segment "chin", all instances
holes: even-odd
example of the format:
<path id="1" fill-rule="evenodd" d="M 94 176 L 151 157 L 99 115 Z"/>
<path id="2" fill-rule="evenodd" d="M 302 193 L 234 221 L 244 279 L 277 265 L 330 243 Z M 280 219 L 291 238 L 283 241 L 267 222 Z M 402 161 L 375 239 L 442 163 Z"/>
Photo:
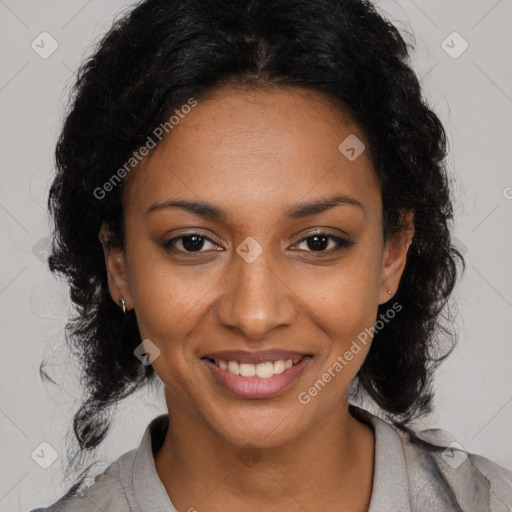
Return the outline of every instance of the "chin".
<path id="1" fill-rule="evenodd" d="M 291 441 L 300 435 L 300 420 L 294 412 L 281 408 L 264 411 L 258 408 L 254 408 L 250 412 L 245 407 L 243 412 L 239 410 L 223 413 L 222 417 L 218 418 L 218 425 L 211 425 L 212 429 L 221 437 L 231 444 L 240 447 L 250 445 L 262 448 L 275 448 L 283 445 Z"/>

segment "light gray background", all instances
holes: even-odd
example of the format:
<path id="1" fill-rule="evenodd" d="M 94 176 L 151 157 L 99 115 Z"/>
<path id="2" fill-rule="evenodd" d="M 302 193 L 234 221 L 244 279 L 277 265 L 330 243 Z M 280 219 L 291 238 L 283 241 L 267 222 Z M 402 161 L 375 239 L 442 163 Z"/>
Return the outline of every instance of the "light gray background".
<path id="1" fill-rule="evenodd" d="M 68 90 L 78 65 L 117 14 L 132 3 L 119 0 L 0 0 L 0 67 L 1 151 L 0 228 L 1 244 L 0 301 L 2 356 L 0 360 L 0 512 L 24 511 L 55 502 L 70 485 L 62 481 L 67 433 L 81 394 L 77 364 L 67 353 L 62 334 L 69 303 L 65 284 L 53 279 L 40 259 L 49 230 L 45 201 L 52 173 L 54 144 L 63 118 Z M 425 94 L 445 124 L 450 140 L 449 168 L 455 176 L 456 234 L 469 266 L 453 297 L 460 308 L 457 325 L 461 335 L 458 348 L 437 374 L 436 412 L 426 422 L 449 430 L 467 450 L 481 454 L 512 469 L 512 337 L 512 267 L 511 263 L 512 177 L 512 136 L 511 0 L 387 0 L 376 2 L 399 27 L 415 34 L 414 67 L 422 78 Z M 143 392 L 119 405 L 115 425 L 97 456 L 105 465 L 136 445 L 150 419 L 166 411 L 162 395 Z M 60 45 L 52 55 L 43 60 L 30 46 L 46 30 Z M 48 469 L 42 469 L 30 455 L 43 442 L 49 443 L 59 456 Z M 470 46 L 459 58 L 452 58 L 441 45 L 444 40 L 457 53 L 464 43 L 451 33 L 458 32 Z M 47 371 L 59 384 L 42 384 L 38 371 L 42 358 L 49 359 Z"/>

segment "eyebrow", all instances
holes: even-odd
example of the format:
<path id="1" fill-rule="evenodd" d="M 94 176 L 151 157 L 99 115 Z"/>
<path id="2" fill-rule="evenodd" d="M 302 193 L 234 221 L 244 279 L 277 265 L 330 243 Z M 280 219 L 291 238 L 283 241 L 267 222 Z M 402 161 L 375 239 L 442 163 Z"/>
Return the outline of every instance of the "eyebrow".
<path id="1" fill-rule="evenodd" d="M 363 205 L 353 197 L 346 195 L 337 195 L 332 197 L 304 203 L 300 203 L 289 208 L 285 213 L 285 218 L 296 219 L 301 218 L 316 214 L 322 213 L 336 206 L 352 206 L 360 208 L 365 213 Z M 176 200 L 172 199 L 152 204 L 147 210 L 145 216 L 153 212 L 173 208 L 179 208 L 196 215 L 209 219 L 223 221 L 227 220 L 228 216 L 226 212 L 212 204 L 200 201 Z"/>

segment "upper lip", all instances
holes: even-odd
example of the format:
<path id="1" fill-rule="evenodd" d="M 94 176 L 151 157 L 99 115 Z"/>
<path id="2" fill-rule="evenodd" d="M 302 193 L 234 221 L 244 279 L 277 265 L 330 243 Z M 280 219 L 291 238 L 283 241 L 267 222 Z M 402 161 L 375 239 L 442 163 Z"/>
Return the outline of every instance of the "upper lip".
<path id="1" fill-rule="evenodd" d="M 227 361 L 235 361 L 243 363 L 249 363 L 256 364 L 269 361 L 286 360 L 291 359 L 294 364 L 301 360 L 305 356 L 309 355 L 308 353 L 278 349 L 270 349 L 268 350 L 251 352 L 249 351 L 238 351 L 232 350 L 220 351 L 209 353 L 203 356 L 204 358 Z"/>

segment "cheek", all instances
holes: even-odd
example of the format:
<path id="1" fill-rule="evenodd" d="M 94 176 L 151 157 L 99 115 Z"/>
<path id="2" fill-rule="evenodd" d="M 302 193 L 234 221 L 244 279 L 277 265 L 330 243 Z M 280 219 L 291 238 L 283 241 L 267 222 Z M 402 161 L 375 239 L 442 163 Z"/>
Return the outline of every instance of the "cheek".
<path id="1" fill-rule="evenodd" d="M 345 389 L 360 369 L 370 348 L 372 337 L 372 328 L 375 324 L 378 310 L 380 263 L 378 259 L 364 255 L 373 253 L 360 250 L 358 254 L 354 254 L 337 269 L 330 269 L 323 277 L 318 275 L 309 281 L 309 291 L 305 300 L 312 317 L 326 339 L 319 361 L 318 374 L 336 382 L 332 387 L 333 399 L 338 396 L 341 389 Z"/>
<path id="2" fill-rule="evenodd" d="M 366 259 L 361 255 L 355 254 L 340 267 L 328 269 L 323 273 L 315 273 L 315 277 L 310 275 L 301 280 L 301 287 L 305 303 L 309 309 L 329 333 L 331 338 L 345 338 L 374 323 L 377 312 L 379 296 L 379 269 L 378 262 Z"/>
<path id="3" fill-rule="evenodd" d="M 155 265 L 144 265 L 133 281 L 134 306 L 137 313 L 137 320 L 141 337 L 152 341 L 159 351 L 158 356 L 151 363 L 155 371 L 162 381 L 178 395 L 183 395 L 183 389 L 194 389 L 193 372 L 190 365 L 194 362 L 187 344 L 187 333 L 191 331 L 200 315 L 201 299 L 204 294 L 204 289 L 194 283 L 190 284 L 190 280 L 181 280 L 168 270 L 164 273 Z"/>
<path id="4" fill-rule="evenodd" d="M 129 255 L 130 267 L 130 284 L 141 335 L 151 338 L 151 336 L 161 340 L 171 337 L 184 329 L 200 308 L 206 292 L 214 285 L 214 276 L 211 270 L 199 274 L 193 266 L 180 266 L 172 265 L 164 250 L 159 248 L 152 242 L 145 243 L 139 242 L 132 245 Z"/>

